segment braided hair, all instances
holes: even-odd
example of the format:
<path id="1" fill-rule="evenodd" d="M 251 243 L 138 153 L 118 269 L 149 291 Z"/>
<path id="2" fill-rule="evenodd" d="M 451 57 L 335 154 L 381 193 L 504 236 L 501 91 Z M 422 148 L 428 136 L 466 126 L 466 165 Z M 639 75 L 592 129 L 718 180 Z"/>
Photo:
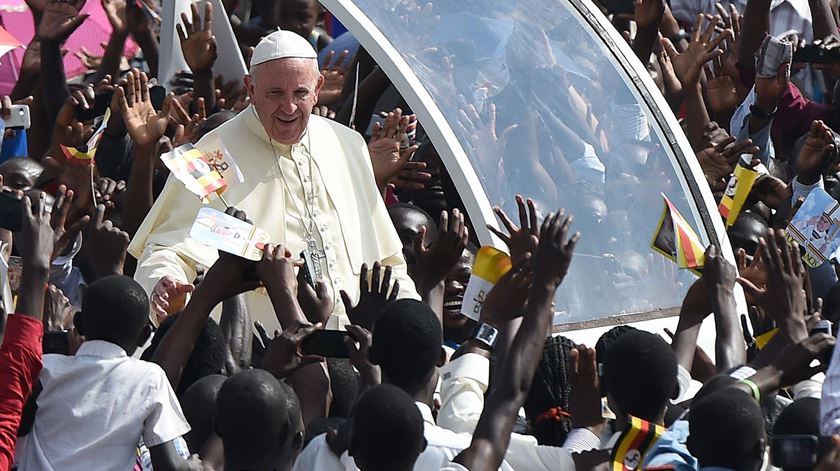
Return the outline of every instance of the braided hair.
<path id="1" fill-rule="evenodd" d="M 551 336 L 546 339 L 543 351 L 543 355 L 524 404 L 526 415 L 531 426 L 531 432 L 537 439 L 540 445 L 562 446 L 572 426 L 571 417 L 569 413 L 569 404 L 571 393 L 571 386 L 568 373 L 568 361 L 569 351 L 576 346 L 570 339 L 560 336 Z"/>

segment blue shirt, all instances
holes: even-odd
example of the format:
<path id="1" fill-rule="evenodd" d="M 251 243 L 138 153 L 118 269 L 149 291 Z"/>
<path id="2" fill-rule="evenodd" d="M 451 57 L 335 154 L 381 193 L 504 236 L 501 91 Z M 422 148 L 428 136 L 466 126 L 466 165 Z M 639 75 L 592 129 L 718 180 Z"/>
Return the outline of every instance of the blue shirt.
<path id="1" fill-rule="evenodd" d="M 699 465 L 697 459 L 690 454 L 686 445 L 686 442 L 689 435 L 689 424 L 687 420 L 677 420 L 669 429 L 664 432 L 651 448 L 645 458 L 642 469 L 644 470 L 665 469 L 671 469 L 677 471 L 698 471 Z"/>

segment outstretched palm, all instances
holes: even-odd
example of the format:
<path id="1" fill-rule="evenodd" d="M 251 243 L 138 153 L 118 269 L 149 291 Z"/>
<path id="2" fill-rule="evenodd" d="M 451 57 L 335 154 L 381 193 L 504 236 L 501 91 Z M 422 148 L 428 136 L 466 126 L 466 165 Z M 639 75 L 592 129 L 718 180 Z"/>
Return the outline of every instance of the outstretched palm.
<path id="1" fill-rule="evenodd" d="M 122 116 L 130 136 L 136 145 L 143 146 L 152 144 L 163 136 L 169 121 L 169 117 L 172 99 L 172 95 L 167 96 L 162 110 L 158 113 L 153 107 L 149 94 L 148 80 L 146 74 L 134 68 L 128 76 L 127 85 L 118 89 L 118 98 Z"/>

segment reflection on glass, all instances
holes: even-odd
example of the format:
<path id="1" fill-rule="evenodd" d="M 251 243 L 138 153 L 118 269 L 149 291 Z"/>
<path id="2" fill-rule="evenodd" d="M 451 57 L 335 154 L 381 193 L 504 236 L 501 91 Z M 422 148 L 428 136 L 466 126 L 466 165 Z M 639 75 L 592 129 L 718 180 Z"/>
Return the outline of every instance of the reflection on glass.
<path id="1" fill-rule="evenodd" d="M 411 0 L 354 0 L 357 5 L 371 18 L 414 70 L 459 138 L 491 202 L 500 205 L 510 214 L 516 214 L 514 194 L 530 196 L 544 212 L 563 206 L 576 215 L 575 227 L 583 233 L 572 268 L 557 297 L 556 308 L 563 323 L 593 320 L 609 316 L 678 307 L 693 277 L 650 249 L 652 235 L 663 209 L 663 192 L 697 228 L 699 219 L 668 156 L 669 149 L 647 107 L 630 91 L 630 79 L 618 65 L 611 53 L 570 4 L 553 0 L 462 0 L 420 5 Z"/>

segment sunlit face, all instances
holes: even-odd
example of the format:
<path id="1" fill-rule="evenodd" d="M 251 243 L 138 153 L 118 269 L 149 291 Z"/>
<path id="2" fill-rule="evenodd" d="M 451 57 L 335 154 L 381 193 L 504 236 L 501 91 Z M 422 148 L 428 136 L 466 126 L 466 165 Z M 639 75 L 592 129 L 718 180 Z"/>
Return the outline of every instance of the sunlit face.
<path id="1" fill-rule="evenodd" d="M 306 129 L 311 112 L 318 100 L 318 95 L 324 80 L 318 70 L 317 63 L 314 59 L 287 58 L 268 61 L 252 68 L 251 75 L 245 77 L 245 82 L 248 94 L 258 114 L 260 121 L 270 138 L 280 143 L 288 145 L 298 143 Z"/>

